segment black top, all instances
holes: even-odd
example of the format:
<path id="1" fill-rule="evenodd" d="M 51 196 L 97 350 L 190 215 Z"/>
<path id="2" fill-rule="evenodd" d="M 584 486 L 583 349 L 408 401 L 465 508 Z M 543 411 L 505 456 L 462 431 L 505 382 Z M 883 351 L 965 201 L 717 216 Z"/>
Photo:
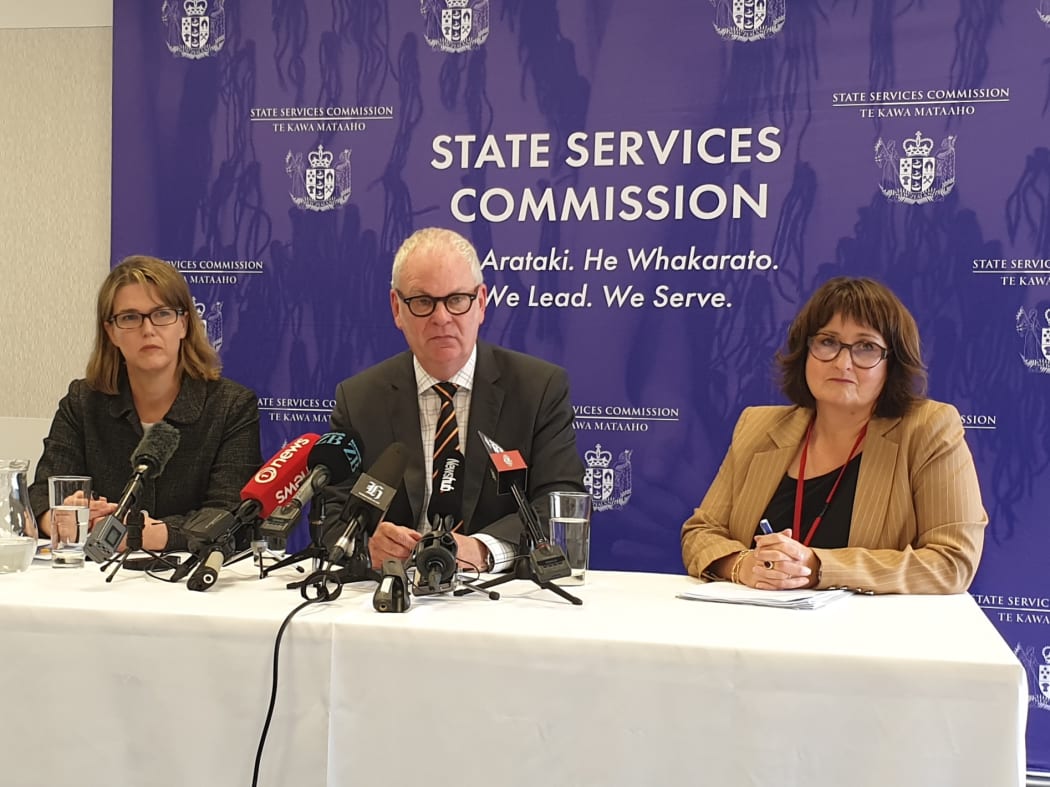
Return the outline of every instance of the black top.
<path id="1" fill-rule="evenodd" d="M 862 453 L 854 457 L 849 463 L 837 490 L 809 547 L 832 549 L 847 547 Z M 823 508 L 826 500 L 841 470 L 841 466 L 825 474 L 804 481 L 800 541 L 805 541 L 814 520 Z M 775 532 L 792 529 L 797 479 L 785 474 L 764 513 L 764 517 L 769 520 Z M 756 535 L 761 534 L 761 530 L 756 528 Z"/>
<path id="2" fill-rule="evenodd" d="M 168 549 L 184 547 L 185 542 L 178 530 L 190 513 L 206 506 L 234 511 L 240 500 L 240 490 L 261 464 L 257 399 L 252 391 L 226 378 L 207 382 L 184 377 L 179 394 L 163 419 L 180 431 L 178 446 L 157 480 L 146 480 L 136 504 L 155 518 L 164 521 L 169 527 Z M 84 380 L 74 380 L 59 405 L 28 493 L 34 513 L 38 517 L 49 508 L 47 478 L 53 475 L 91 475 L 93 492 L 116 503 L 132 474 L 131 456 L 144 435 L 125 374 L 121 374 L 118 394 L 106 395 L 90 388 Z"/>

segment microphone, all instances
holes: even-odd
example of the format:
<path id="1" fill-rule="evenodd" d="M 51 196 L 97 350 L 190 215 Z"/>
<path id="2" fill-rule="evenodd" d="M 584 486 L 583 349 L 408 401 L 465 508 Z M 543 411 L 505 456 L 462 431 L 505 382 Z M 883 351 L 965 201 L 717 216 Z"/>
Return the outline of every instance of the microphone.
<path id="1" fill-rule="evenodd" d="M 464 459 L 463 454 L 456 449 L 448 454 L 440 467 L 435 468 L 437 472 L 434 479 L 434 483 L 428 508 L 428 520 L 434 530 L 452 531 L 462 518 Z"/>
<path id="2" fill-rule="evenodd" d="M 489 455 L 491 475 L 496 482 L 498 495 L 509 491 L 514 497 L 517 504 L 519 517 L 534 544 L 530 557 L 530 563 L 539 582 L 545 583 L 555 579 L 570 576 L 571 569 L 563 552 L 557 545 L 550 544 L 541 526 L 535 510 L 525 495 L 524 489 L 527 482 L 527 464 L 518 450 L 506 451 L 488 436 L 479 431 L 479 436 Z"/>
<path id="3" fill-rule="evenodd" d="M 214 549 L 221 549 L 224 558 L 233 555 L 232 540 L 243 527 L 254 526 L 261 518 L 269 516 L 276 507 L 290 498 L 307 477 L 308 457 L 313 447 L 320 439 L 319 434 L 307 433 L 287 443 L 252 476 L 240 492 L 241 504 L 234 512 L 213 508 L 200 509 L 187 519 L 182 529 L 187 538 L 188 546 L 194 557 L 180 565 L 171 578 L 174 582 L 186 576 L 204 554 L 214 555 Z M 207 571 L 207 558 L 186 584 L 192 589 L 204 590 L 211 586 L 218 572 L 211 582 L 204 583 L 200 576 Z"/>
<path id="4" fill-rule="evenodd" d="M 283 505 L 301 486 L 308 475 L 308 461 L 314 447 L 322 438 L 316 433 L 307 433 L 287 443 L 253 475 L 240 492 L 241 505 L 234 514 L 238 521 L 245 522 L 255 519 L 268 517 L 279 505 Z"/>
<path id="5" fill-rule="evenodd" d="M 428 509 L 428 521 L 433 529 L 424 535 L 414 548 L 410 563 L 416 567 L 416 583 L 413 590 L 418 596 L 450 591 L 456 575 L 458 546 L 451 532 L 462 518 L 462 509 L 464 461 L 462 453 L 457 450 L 450 453 L 437 471 Z"/>
<path id="6" fill-rule="evenodd" d="M 382 576 L 373 597 L 373 605 L 377 612 L 392 612 L 399 613 L 407 611 L 411 604 L 410 585 L 406 576 L 404 566 L 400 560 L 391 558 L 384 561 L 382 569 Z"/>
<path id="7" fill-rule="evenodd" d="M 131 456 L 132 475 L 123 491 L 113 514 L 107 516 L 93 528 L 85 543 L 84 552 L 95 562 L 102 563 L 111 558 L 127 531 L 124 519 L 140 494 L 145 479 L 154 479 L 160 476 L 179 444 L 180 434 L 176 427 L 162 421 L 155 424 L 146 432 Z"/>
<path id="8" fill-rule="evenodd" d="M 196 570 L 187 580 L 187 588 L 194 591 L 205 591 L 214 585 L 217 580 L 219 572 L 226 558 L 221 548 L 213 548 L 199 565 Z"/>
<path id="9" fill-rule="evenodd" d="M 385 449 L 368 473 L 362 473 L 353 487 L 337 522 L 346 521 L 345 529 L 331 547 L 330 563 L 334 564 L 351 552 L 351 543 L 360 529 L 371 536 L 390 505 L 403 478 L 407 463 L 406 447 L 401 443 L 396 441 Z M 334 527 L 330 532 L 336 532 Z"/>
<path id="10" fill-rule="evenodd" d="M 286 539 L 299 520 L 303 509 L 308 501 L 329 484 L 340 484 L 360 474 L 363 462 L 363 440 L 357 432 L 329 432 L 318 439 L 309 454 L 307 464 L 309 471 L 302 483 L 291 497 L 279 507 L 270 512 L 260 528 L 260 534 L 264 537 L 280 539 Z"/>

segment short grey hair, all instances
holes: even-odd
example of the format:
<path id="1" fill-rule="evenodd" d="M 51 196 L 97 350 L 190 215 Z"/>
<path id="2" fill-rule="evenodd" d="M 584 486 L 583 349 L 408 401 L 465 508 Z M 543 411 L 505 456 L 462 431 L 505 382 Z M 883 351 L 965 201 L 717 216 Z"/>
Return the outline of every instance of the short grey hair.
<path id="1" fill-rule="evenodd" d="M 414 253 L 418 251 L 424 252 L 440 250 L 451 250 L 459 255 L 469 266 L 475 284 L 480 285 L 484 282 L 480 261 L 473 245 L 464 237 L 453 230 L 436 227 L 428 227 L 417 230 L 402 243 L 395 255 L 392 267 L 391 280 L 391 288 L 396 289 L 401 270 L 406 260 Z"/>

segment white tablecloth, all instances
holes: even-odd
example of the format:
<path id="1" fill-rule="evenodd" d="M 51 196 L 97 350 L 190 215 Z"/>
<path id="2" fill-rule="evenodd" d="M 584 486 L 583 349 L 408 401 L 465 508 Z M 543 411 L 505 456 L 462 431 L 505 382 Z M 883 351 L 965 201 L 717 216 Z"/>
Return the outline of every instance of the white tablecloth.
<path id="1" fill-rule="evenodd" d="M 295 618 L 282 645 L 278 702 L 262 763 L 261 785 L 501 785 L 770 785 L 1011 787 L 1024 784 L 1025 673 L 971 597 L 852 597 L 817 611 L 770 610 L 679 600 L 673 595 L 693 580 L 671 575 L 590 572 L 578 608 L 524 581 L 504 585 L 499 602 L 479 596 L 415 599 L 408 613 L 380 615 L 371 609 L 372 584 L 349 586 L 337 602 L 308 609 Z M 0 783 L 15 785 L 248 785 L 269 692 L 272 645 L 281 619 L 302 599 L 275 576 L 258 582 L 247 567 L 225 570 L 215 590 L 197 594 L 125 571 L 109 586 L 94 568 L 65 572 L 44 567 L 0 578 L 0 719 Z"/>

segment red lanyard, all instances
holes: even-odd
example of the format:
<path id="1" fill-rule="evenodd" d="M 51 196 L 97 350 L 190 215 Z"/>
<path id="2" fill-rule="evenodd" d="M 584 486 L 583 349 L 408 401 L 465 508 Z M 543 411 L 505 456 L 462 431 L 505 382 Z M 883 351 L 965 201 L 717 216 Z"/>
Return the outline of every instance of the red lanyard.
<path id="1" fill-rule="evenodd" d="M 813 427 L 812 420 L 807 431 L 801 455 L 796 490 L 792 532 L 794 540 L 799 541 L 801 536 L 801 524 L 804 483 L 809 444 Z M 868 426 L 866 422 L 852 448 L 848 457 L 826 499 L 823 508 L 813 521 L 803 543 L 808 547 L 812 540 L 836 492 L 848 466 L 865 436 Z"/>

